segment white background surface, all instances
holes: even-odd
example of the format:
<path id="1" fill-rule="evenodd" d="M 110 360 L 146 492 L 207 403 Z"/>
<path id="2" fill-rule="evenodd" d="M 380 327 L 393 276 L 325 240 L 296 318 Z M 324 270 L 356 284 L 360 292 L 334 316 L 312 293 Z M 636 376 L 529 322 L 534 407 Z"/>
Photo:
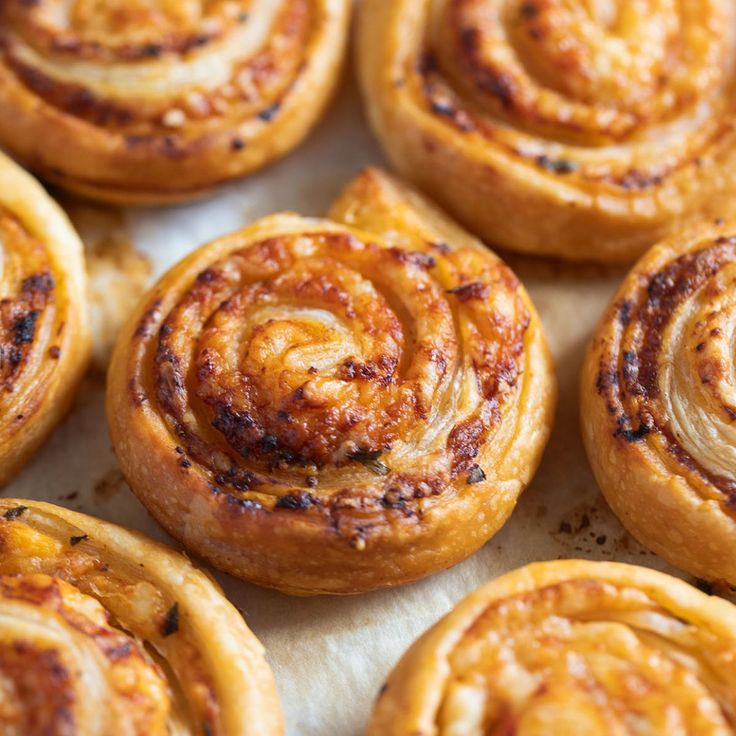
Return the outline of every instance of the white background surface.
<path id="1" fill-rule="evenodd" d="M 511 264 L 529 288 L 542 316 L 557 362 L 561 388 L 557 424 L 542 467 L 508 525 L 482 551 L 454 569 L 401 589 L 349 598 L 294 599 L 219 575 L 227 592 L 265 646 L 281 692 L 289 736 L 356 736 L 362 732 L 374 697 L 387 673 L 410 642 L 471 590 L 496 575 L 533 560 L 566 557 L 614 558 L 663 568 L 663 564 L 629 538 L 601 501 L 587 466 L 578 434 L 577 378 L 585 342 L 622 273 L 591 267 L 580 267 L 508 257 Z M 198 245 L 273 211 L 288 209 L 307 215 L 321 214 L 350 178 L 365 164 L 383 162 L 364 122 L 351 73 L 326 118 L 307 143 L 289 157 L 259 175 L 219 191 L 212 200 L 182 207 L 124 212 L 122 226 L 138 249 L 149 257 L 156 275 Z M 104 380 L 99 374 L 86 380 L 73 412 L 21 476 L 6 490 L 4 495 L 48 500 L 149 532 L 160 539 L 167 539 L 127 488 L 109 445 L 103 410 Z M 120 213 L 98 209 L 98 222 L 120 229 Z M 90 211 L 75 205 L 70 208 L 84 236 Z M 559 532 L 563 521 L 572 526 L 573 533 Z"/>

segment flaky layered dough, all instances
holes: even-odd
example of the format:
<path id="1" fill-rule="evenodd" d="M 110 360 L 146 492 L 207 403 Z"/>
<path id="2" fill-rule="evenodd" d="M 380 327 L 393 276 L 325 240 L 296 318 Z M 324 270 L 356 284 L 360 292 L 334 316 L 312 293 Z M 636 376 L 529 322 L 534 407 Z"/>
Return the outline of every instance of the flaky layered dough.
<path id="1" fill-rule="evenodd" d="M 725 736 L 736 732 L 736 608 L 724 600 L 709 597 L 678 579 L 644 568 L 615 563 L 556 561 L 530 565 L 500 578 L 473 593 L 411 647 L 394 670 L 381 692 L 367 731 L 368 736 L 475 736 L 480 734 L 526 736 L 622 736 L 626 734 L 656 736 Z"/>
<path id="2" fill-rule="evenodd" d="M 615 296 L 596 333 L 586 358 L 581 387 L 582 425 L 585 443 L 597 480 L 614 511 L 637 539 L 676 565 L 709 580 L 724 580 L 736 585 L 736 307 L 736 224 L 710 223 L 666 241 L 650 250 L 635 266 Z"/>
<path id="3" fill-rule="evenodd" d="M 64 213 L 49 197 L 38 183 L 0 153 L 0 487 L 8 482 L 23 466 L 66 412 L 87 364 L 90 348 L 86 294 L 86 277 L 81 243 Z"/>
<path id="4" fill-rule="evenodd" d="M 293 593 L 351 593 L 408 582 L 458 562 L 480 547 L 505 521 L 536 468 L 548 436 L 554 400 L 554 377 L 539 320 L 525 291 L 506 265 L 419 197 L 378 171 L 368 170 L 352 183 L 331 209 L 331 220 L 307 219 L 290 214 L 274 215 L 200 249 L 171 270 L 152 290 L 120 336 L 109 373 L 108 414 L 115 449 L 130 485 L 160 523 L 189 549 L 237 576 Z"/>
<path id="5" fill-rule="evenodd" d="M 41 0 L 4 0 L 0 5 L 0 144 L 50 181 L 93 198 L 122 203 L 151 203 L 181 200 L 201 195 L 217 184 L 250 173 L 298 145 L 318 120 L 337 81 L 345 45 L 351 0 Z"/>
<path id="6" fill-rule="evenodd" d="M 41 502 L 4 499 L 0 501 L 0 663 L 2 700 L 0 732 L 28 736 L 172 736 L 277 736 L 283 732 L 277 694 L 261 646 L 215 584 L 184 557 L 142 535 L 100 520 Z"/>
<path id="7" fill-rule="evenodd" d="M 736 143 L 734 77 L 736 10 L 731 0 L 608 0 L 604 2 L 556 0 L 373 0 L 360 4 L 358 62 L 369 117 L 393 164 L 486 241 L 509 249 L 576 260 L 629 261 L 686 222 L 707 215 L 726 216 L 736 210 Z"/>

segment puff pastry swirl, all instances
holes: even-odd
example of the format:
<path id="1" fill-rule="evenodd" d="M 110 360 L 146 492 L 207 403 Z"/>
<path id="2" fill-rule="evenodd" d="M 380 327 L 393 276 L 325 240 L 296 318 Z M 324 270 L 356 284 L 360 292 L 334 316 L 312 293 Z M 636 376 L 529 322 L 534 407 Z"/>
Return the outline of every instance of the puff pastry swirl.
<path id="1" fill-rule="evenodd" d="M 535 469 L 548 436 L 554 398 L 554 376 L 535 308 L 515 276 L 500 260 L 412 192 L 380 172 L 369 170 L 352 183 L 332 208 L 330 221 L 277 214 L 200 249 L 171 270 L 152 290 L 119 338 L 109 373 L 108 414 L 114 446 L 129 484 L 158 521 L 188 548 L 234 575 L 294 593 L 351 593 L 407 582 L 456 563 L 480 547 L 504 522 Z"/>
<path id="2" fill-rule="evenodd" d="M 0 153 L 0 487 L 8 482 L 21 468 L 68 409 L 89 357 L 90 343 L 86 297 L 86 277 L 81 243 L 66 216 L 37 182 Z"/>
<path id="3" fill-rule="evenodd" d="M 335 85 L 344 53 L 350 7 L 350 0 L 56 0 L 6 0 L 0 4 L 0 144 L 50 181 L 94 198 L 122 203 L 153 203 L 187 199 L 204 193 L 218 183 L 248 174 L 297 146 L 318 120 Z"/>
<path id="4" fill-rule="evenodd" d="M 635 734 L 654 736 L 725 736 L 736 732 L 736 608 L 722 599 L 711 598 L 682 581 L 648 569 L 616 563 L 561 561 L 533 564 L 499 578 L 470 595 L 408 650 L 385 684 L 367 730 L 368 736 L 474 736 L 481 734 L 604 736 Z"/>
<path id="5" fill-rule="evenodd" d="M 734 214 L 736 186 L 736 143 L 734 79 L 736 8 L 729 0 L 570 2 L 566 0 L 374 0 L 360 4 L 358 65 L 370 119 L 389 156 L 400 172 L 424 188 L 471 230 L 490 243 L 513 250 L 578 260 L 629 261 L 685 223 L 710 214 Z"/>
<path id="6" fill-rule="evenodd" d="M 281 717 L 274 684 L 259 643 L 214 583 L 181 555 L 139 534 L 106 522 L 45 503 L 4 499 L 0 501 L 0 661 L 2 701 L 0 727 L 3 733 L 33 736 L 53 734 L 93 736 L 162 736 L 166 735 L 219 736 L 277 735 L 282 733 Z"/>
<path id="7" fill-rule="evenodd" d="M 635 537 L 672 563 L 709 580 L 721 579 L 736 585 L 736 375 L 734 368 L 736 337 L 736 224 L 709 223 L 657 245 L 639 261 L 625 280 L 600 323 L 587 356 L 581 386 L 582 423 L 584 439 L 595 475 L 611 507 Z"/>

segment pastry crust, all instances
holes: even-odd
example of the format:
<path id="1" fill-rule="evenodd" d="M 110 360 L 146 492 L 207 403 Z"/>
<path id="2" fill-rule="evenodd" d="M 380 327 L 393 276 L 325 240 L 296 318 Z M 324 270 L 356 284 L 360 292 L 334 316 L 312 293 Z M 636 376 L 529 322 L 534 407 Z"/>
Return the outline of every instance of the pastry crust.
<path id="1" fill-rule="evenodd" d="M 0 144 L 49 181 L 94 199 L 127 204 L 167 203 L 201 196 L 220 183 L 249 174 L 296 147 L 319 120 L 337 82 L 345 50 L 351 0 L 246 0 L 206 2 L 202 0 L 110 0 L 104 3 L 88 0 L 60 3 L 55 0 L 9 0 L 0 4 Z"/>
<path id="2" fill-rule="evenodd" d="M 607 500 L 628 530 L 641 542 L 672 563 L 704 579 L 736 582 L 736 376 L 734 372 L 734 347 L 736 327 L 736 223 L 707 223 L 655 246 L 631 270 L 602 319 L 586 357 L 581 386 L 582 428 L 586 447 L 596 478 Z"/>
<path id="3" fill-rule="evenodd" d="M 0 487 L 10 481 L 28 460 L 67 411 L 86 368 L 90 352 L 85 273 L 82 244 L 64 213 L 33 178 L 0 153 Z"/>
<path id="4" fill-rule="evenodd" d="M 368 170 L 352 183 L 333 206 L 330 221 L 277 214 L 201 248 L 172 269 L 147 296 L 118 339 L 109 374 L 107 410 L 114 447 L 129 484 L 158 521 L 187 548 L 234 575 L 292 593 L 352 593 L 409 582 L 457 563 L 479 548 L 502 526 L 538 465 L 552 422 L 555 386 L 551 361 L 535 309 L 513 273 L 495 256 L 420 197 L 378 170 Z"/>
<path id="5" fill-rule="evenodd" d="M 231 736 L 283 734 L 278 695 L 261 646 L 216 584 L 184 557 L 142 535 L 110 523 L 45 503 L 4 498 L 0 503 L 0 606 L 3 622 L 0 644 L 3 678 L 3 703 L 0 726 L 28 736 L 57 733 L 91 736 L 156 736 L 165 734 Z"/>
<path id="6" fill-rule="evenodd" d="M 722 599 L 709 597 L 682 581 L 649 569 L 622 564 L 570 560 L 536 563 L 507 574 L 474 592 L 421 638 L 406 653 L 384 685 L 367 730 L 367 736 L 462 736 L 473 734 L 579 734 L 587 736 L 639 733 L 666 736 L 677 734 L 728 734 L 736 728 L 736 608 Z"/>
<path id="7" fill-rule="evenodd" d="M 730 0 L 624 3 L 572 3 L 554 0 L 370 0 L 359 8 L 357 62 L 369 118 L 389 157 L 400 173 L 423 188 L 470 230 L 495 247 L 574 260 L 624 262 L 632 260 L 659 239 L 710 213 L 726 216 L 736 210 L 736 145 L 734 77 L 736 10 Z"/>

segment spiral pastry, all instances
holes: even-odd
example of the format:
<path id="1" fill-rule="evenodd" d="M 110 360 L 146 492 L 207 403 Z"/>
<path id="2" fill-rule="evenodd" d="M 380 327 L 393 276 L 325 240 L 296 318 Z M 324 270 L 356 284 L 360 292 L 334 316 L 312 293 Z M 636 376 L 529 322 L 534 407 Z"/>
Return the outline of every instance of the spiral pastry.
<path id="1" fill-rule="evenodd" d="M 638 566 L 569 560 L 533 564 L 505 575 L 475 591 L 409 649 L 384 685 L 367 730 L 367 736 L 507 736 L 574 735 L 725 736 L 736 731 L 736 608 L 722 599 L 710 597 L 676 578 Z"/>
<path id="2" fill-rule="evenodd" d="M 533 305 L 510 269 L 417 196 L 378 171 L 367 171 L 337 200 L 329 221 L 277 214 L 200 249 L 170 271 L 152 290 L 119 338 L 109 373 L 108 414 L 114 447 L 130 485 L 157 520 L 189 549 L 231 574 L 292 593 L 353 593 L 414 580 L 460 561 L 485 543 L 503 524 L 535 470 L 549 433 L 555 385 L 548 352 Z"/>
<path id="3" fill-rule="evenodd" d="M 641 542 L 676 565 L 708 580 L 723 580 L 736 585 L 736 374 L 733 363 L 736 352 L 736 224 L 709 223 L 657 245 L 639 261 L 625 280 L 600 323 L 586 359 L 581 388 L 583 435 L 595 475 L 610 505 L 630 532 Z"/>
<path id="4" fill-rule="evenodd" d="M 337 80 L 345 46 L 351 0 L 52 0 L 4 0 L 0 4 L 0 144 L 48 180 L 92 198 L 121 203 L 161 203 L 200 196 L 219 183 L 253 172 L 298 145 L 320 118 Z"/>
<path id="5" fill-rule="evenodd" d="M 371 123 L 395 166 L 438 200 L 471 230 L 489 242 L 512 250 L 576 260 L 628 261 L 687 222 L 707 216 L 730 215 L 736 210 L 736 82 L 734 78 L 736 7 L 730 0 L 619 0 L 608 2 L 557 0 L 374 0 L 360 4 L 358 66 Z"/>
<path id="6" fill-rule="evenodd" d="M 86 279 L 81 242 L 63 212 L 48 196 L 39 184 L 0 152 L 0 487 L 8 482 L 23 466 L 66 412 L 87 364 L 90 348 L 87 308 L 85 297 Z"/>
<path id="7" fill-rule="evenodd" d="M 283 732 L 278 697 L 260 645 L 237 612 L 211 580 L 180 555 L 146 537 L 104 521 L 45 503 L 0 499 L 0 663 L 2 699 L 0 729 L 4 734 L 110 736 L 277 736 Z"/>

